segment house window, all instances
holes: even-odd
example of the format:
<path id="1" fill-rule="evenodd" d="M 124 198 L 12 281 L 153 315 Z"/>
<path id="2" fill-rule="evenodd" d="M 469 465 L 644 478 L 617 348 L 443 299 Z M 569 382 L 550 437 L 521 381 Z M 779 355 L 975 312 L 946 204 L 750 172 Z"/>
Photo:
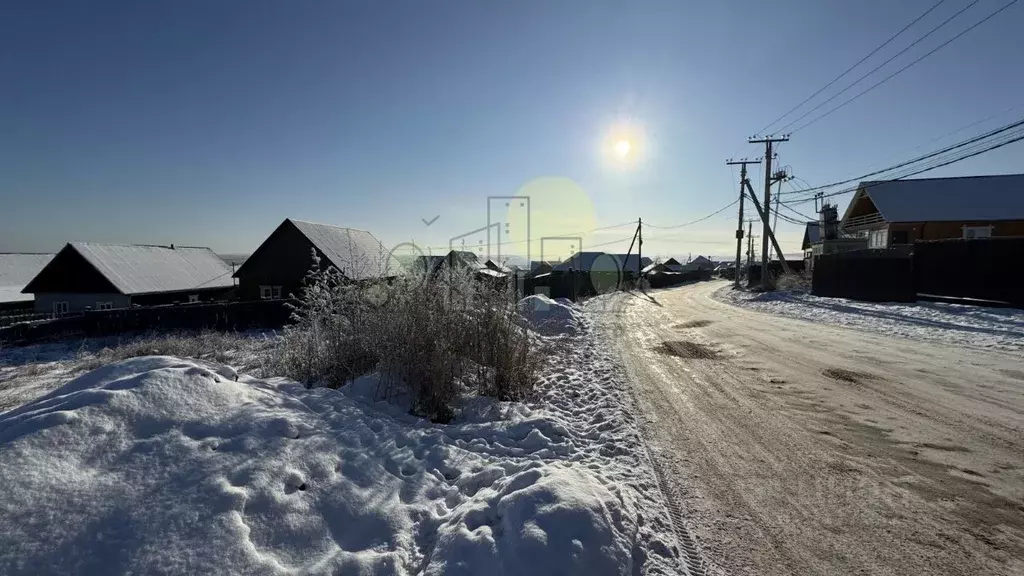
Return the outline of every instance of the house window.
<path id="1" fill-rule="evenodd" d="M 96 302 L 96 310 L 112 310 L 113 306 L 112 302 L 107 301 L 105 302 Z"/>
<path id="2" fill-rule="evenodd" d="M 992 226 L 963 226 L 963 238 L 967 239 L 982 238 L 990 238 L 992 234 Z"/>
<path id="3" fill-rule="evenodd" d="M 261 299 L 280 299 L 282 296 L 282 286 L 272 286 L 260 285 L 260 295 Z"/>
<path id="4" fill-rule="evenodd" d="M 189 295 L 188 296 L 188 302 L 191 303 L 198 303 L 200 299 L 198 294 L 191 294 Z"/>
<path id="5" fill-rule="evenodd" d="M 868 248 L 883 248 L 887 247 L 887 231 L 883 229 L 881 230 L 873 230 L 869 232 L 868 241 Z"/>
<path id="6" fill-rule="evenodd" d="M 56 301 L 52 303 L 53 309 L 53 313 L 57 315 L 63 314 L 67 314 L 69 309 L 69 305 L 67 301 Z"/>

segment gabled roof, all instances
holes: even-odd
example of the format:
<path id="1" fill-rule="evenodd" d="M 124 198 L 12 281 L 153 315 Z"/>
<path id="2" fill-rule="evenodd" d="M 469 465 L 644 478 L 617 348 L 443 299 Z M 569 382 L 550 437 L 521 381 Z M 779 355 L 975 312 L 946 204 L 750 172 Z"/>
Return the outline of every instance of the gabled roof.
<path id="1" fill-rule="evenodd" d="M 504 273 L 509 273 L 513 270 L 509 267 L 505 266 L 490 259 L 488 259 L 484 264 L 484 268 L 497 272 Z"/>
<path id="2" fill-rule="evenodd" d="M 856 201 L 865 195 L 870 198 L 886 222 L 977 221 L 991 221 L 1024 220 L 1024 174 L 1012 174 L 946 178 L 935 178 L 861 182 L 843 218 L 845 222 Z"/>
<path id="3" fill-rule="evenodd" d="M 126 295 L 145 294 L 231 287 L 233 283 L 231 269 L 218 255 L 208 248 L 200 247 L 167 247 L 163 246 L 85 243 L 69 243 L 61 252 L 72 251 L 83 259 L 105 278 L 118 292 Z M 58 264 L 59 258 L 55 258 L 38 274 L 37 279 L 47 269 Z M 23 291 L 32 293 L 35 279 Z"/>
<path id="4" fill-rule="evenodd" d="M 383 276 L 390 271 L 400 270 L 398 262 L 393 259 L 380 241 L 367 231 L 292 219 L 288 219 L 332 264 L 348 278 L 358 280 Z"/>
<path id="5" fill-rule="evenodd" d="M 812 244 L 820 242 L 821 238 L 821 231 L 820 222 L 816 221 L 806 222 L 802 246 L 802 250 L 806 250 L 810 248 Z"/>
<path id="6" fill-rule="evenodd" d="M 21 293 L 23 289 L 52 259 L 55 254 L 11 253 L 0 253 L 0 303 L 27 301 L 33 300 L 33 295 Z"/>
<path id="7" fill-rule="evenodd" d="M 641 268 L 638 254 L 611 254 L 603 252 L 578 252 L 552 269 L 556 271 L 581 270 L 616 271 L 629 270 L 635 272 L 639 272 Z"/>

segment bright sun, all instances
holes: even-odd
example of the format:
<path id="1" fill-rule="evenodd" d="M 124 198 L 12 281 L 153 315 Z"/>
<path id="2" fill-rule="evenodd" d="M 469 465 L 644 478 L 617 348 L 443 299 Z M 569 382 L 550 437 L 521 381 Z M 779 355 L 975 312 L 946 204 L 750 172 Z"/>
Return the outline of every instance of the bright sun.
<path id="1" fill-rule="evenodd" d="M 619 140 L 614 144 L 613 149 L 615 153 L 618 157 L 623 158 L 627 157 L 632 149 L 632 144 L 627 140 Z"/>

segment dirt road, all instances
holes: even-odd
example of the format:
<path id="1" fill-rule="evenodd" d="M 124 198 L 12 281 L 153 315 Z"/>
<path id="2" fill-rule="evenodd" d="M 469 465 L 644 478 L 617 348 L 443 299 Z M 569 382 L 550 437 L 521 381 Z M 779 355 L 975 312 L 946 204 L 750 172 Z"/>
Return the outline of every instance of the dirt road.
<path id="1" fill-rule="evenodd" d="M 1024 574 L 1024 359 L 1010 355 L 903 340 L 750 311 L 714 300 L 710 295 L 724 284 L 715 282 L 650 293 L 651 298 L 627 294 L 613 298 L 598 324 L 620 349 L 624 367 L 636 385 L 638 404 L 647 417 L 652 450 L 667 466 L 670 489 L 689 515 L 686 521 L 715 572 L 736 575 L 795 574 Z"/>

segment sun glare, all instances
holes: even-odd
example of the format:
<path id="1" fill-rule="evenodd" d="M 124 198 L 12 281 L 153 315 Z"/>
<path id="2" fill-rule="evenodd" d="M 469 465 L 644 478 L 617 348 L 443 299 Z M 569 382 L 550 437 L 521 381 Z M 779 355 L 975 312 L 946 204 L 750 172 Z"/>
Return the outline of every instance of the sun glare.
<path id="1" fill-rule="evenodd" d="M 600 143 L 600 153 L 606 165 L 613 170 L 631 170 L 639 166 L 648 160 L 650 155 L 650 147 L 643 125 L 635 121 L 617 121 L 606 130 Z"/>

